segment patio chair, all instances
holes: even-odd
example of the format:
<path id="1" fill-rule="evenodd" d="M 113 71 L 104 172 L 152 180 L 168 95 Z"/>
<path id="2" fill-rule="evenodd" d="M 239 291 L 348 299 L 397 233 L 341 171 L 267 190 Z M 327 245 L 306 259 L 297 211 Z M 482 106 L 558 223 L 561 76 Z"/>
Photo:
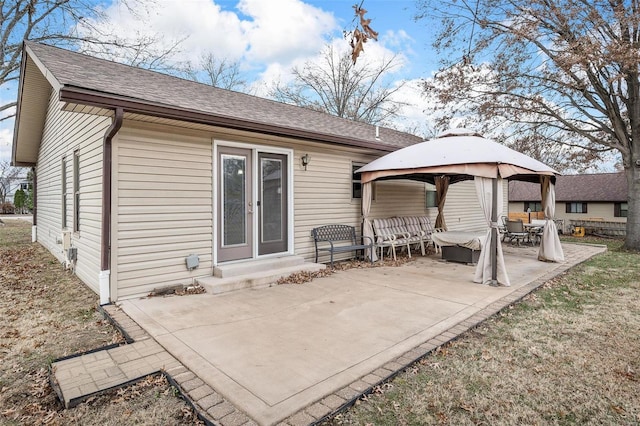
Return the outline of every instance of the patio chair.
<path id="1" fill-rule="evenodd" d="M 504 242 L 506 234 L 507 234 L 507 228 L 506 223 L 508 219 L 508 217 L 503 215 L 500 219 L 500 222 L 498 226 L 499 235 L 503 237 L 500 239 Z"/>
<path id="2" fill-rule="evenodd" d="M 518 246 L 519 246 L 521 242 L 529 241 L 529 233 L 524 229 L 524 225 L 522 220 L 506 220 L 506 228 L 507 228 L 504 239 L 508 239 L 512 243 L 515 241 Z"/>
<path id="3" fill-rule="evenodd" d="M 442 249 L 440 245 L 435 242 L 435 240 L 432 241 L 434 246 L 435 252 L 437 254 L 442 252 Z M 443 228 L 434 228 L 432 233 L 436 233 L 445 232 L 445 229 Z"/>
<path id="4" fill-rule="evenodd" d="M 527 230 L 529 233 L 529 239 L 533 245 L 537 245 L 540 243 L 543 233 L 544 227 L 546 223 L 546 220 L 533 219 Z"/>
<path id="5" fill-rule="evenodd" d="M 410 244 L 416 244 L 420 246 L 421 252 L 423 256 L 426 254 L 425 249 L 425 241 L 427 248 L 431 241 L 431 231 L 428 232 L 423 228 L 422 223 L 424 219 L 429 220 L 428 217 L 408 216 L 402 218 L 405 224 L 405 228 L 409 233 Z"/>
<path id="6" fill-rule="evenodd" d="M 435 250 L 435 243 L 434 243 L 432 238 L 431 237 L 434 231 L 434 229 L 428 216 L 419 216 L 418 218 L 420 222 L 421 227 L 425 233 L 428 237 L 429 241 L 427 244 L 427 248 L 431 243 L 433 245 Z"/>
<path id="7" fill-rule="evenodd" d="M 387 248 L 392 252 L 394 260 L 397 260 L 396 253 L 396 247 L 406 247 L 409 255 L 411 257 L 409 235 L 406 231 L 402 230 L 404 223 L 401 218 L 387 218 L 383 219 L 373 219 L 373 224 L 375 235 L 376 235 L 375 242 L 376 247 L 380 247 L 380 259 L 383 260 L 384 254 L 384 249 Z"/>

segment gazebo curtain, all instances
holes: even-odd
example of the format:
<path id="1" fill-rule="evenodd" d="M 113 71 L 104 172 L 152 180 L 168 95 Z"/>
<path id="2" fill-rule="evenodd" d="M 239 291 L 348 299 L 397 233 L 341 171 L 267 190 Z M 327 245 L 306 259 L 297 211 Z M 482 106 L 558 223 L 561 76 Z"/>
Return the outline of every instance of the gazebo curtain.
<path id="1" fill-rule="evenodd" d="M 546 220 L 538 253 L 538 259 L 542 261 L 564 262 L 564 255 L 558 234 L 557 227 L 554 221 L 555 211 L 555 190 L 550 176 L 540 176 L 541 188 L 541 192 L 542 206 Z"/>
<path id="2" fill-rule="evenodd" d="M 483 242 L 479 259 L 477 264 L 473 281 L 477 283 L 488 284 L 492 283 L 491 240 L 491 234 L 494 228 L 497 233 L 498 226 L 498 222 L 492 223 L 491 218 L 492 218 L 493 200 L 492 183 L 493 179 L 476 176 L 474 179 L 478 200 L 483 211 L 486 222 L 489 229 Z M 496 257 L 497 267 L 497 274 L 496 279 L 498 284 L 506 286 L 510 286 L 510 282 L 506 270 L 502 247 L 497 235 L 496 237 L 497 249 Z M 497 194 L 497 208 L 496 217 L 500 218 L 503 212 L 503 180 L 498 177 Z"/>
<path id="3" fill-rule="evenodd" d="M 362 185 L 362 203 L 363 225 L 363 236 L 371 237 L 371 241 L 375 241 L 374 238 L 374 233 L 371 221 L 369 217 L 371 207 L 372 193 L 372 182 L 367 182 Z M 377 261 L 377 254 L 375 248 L 371 253 L 371 261 Z"/>
<path id="4" fill-rule="evenodd" d="M 446 197 L 450 181 L 450 178 L 447 176 L 439 176 L 435 178 L 436 196 L 436 201 L 438 209 L 438 214 L 436 218 L 435 224 L 435 228 L 441 228 L 447 230 L 444 216 L 443 211 L 445 205 Z"/>

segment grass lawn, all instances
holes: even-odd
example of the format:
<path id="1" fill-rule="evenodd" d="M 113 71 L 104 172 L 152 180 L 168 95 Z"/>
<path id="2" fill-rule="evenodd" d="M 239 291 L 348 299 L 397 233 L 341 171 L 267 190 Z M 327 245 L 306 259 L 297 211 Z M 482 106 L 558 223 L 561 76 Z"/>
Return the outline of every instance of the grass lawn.
<path id="1" fill-rule="evenodd" d="M 60 263 L 40 245 L 31 243 L 31 226 L 26 221 L 6 220 L 0 227 L 0 360 L 0 425 L 72 424 L 77 425 L 103 425 L 146 424 L 169 425 L 194 424 L 194 414 L 163 377 L 151 377 L 134 385 L 92 398 L 70 410 L 64 410 L 49 384 L 49 364 L 56 358 L 123 341 L 122 336 L 96 312 L 98 297 L 69 272 L 63 270 Z"/>
<path id="2" fill-rule="evenodd" d="M 506 310 L 438 350 L 329 421 L 328 425 L 416 425 L 431 424 L 476 425 L 556 424 L 565 425 L 639 425 L 640 418 L 640 254 L 621 251 L 622 241 L 582 238 L 574 241 L 608 244 L 608 252 L 589 260 L 550 282 L 520 303 Z"/>

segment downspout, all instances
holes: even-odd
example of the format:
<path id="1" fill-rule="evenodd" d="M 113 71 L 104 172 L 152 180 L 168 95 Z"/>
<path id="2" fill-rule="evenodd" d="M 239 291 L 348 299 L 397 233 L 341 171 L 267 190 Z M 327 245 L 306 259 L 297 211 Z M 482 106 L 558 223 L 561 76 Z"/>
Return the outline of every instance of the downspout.
<path id="1" fill-rule="evenodd" d="M 34 167 L 31 168 L 33 181 L 32 183 L 33 187 L 32 189 L 33 193 L 33 198 L 32 221 L 32 242 L 37 242 L 37 184 L 37 179 L 36 168 Z"/>
<path id="2" fill-rule="evenodd" d="M 117 106 L 113 121 L 106 132 L 103 141 L 102 208 L 101 245 L 101 267 L 99 277 L 100 306 L 111 302 L 110 279 L 110 261 L 111 239 L 111 204 L 112 182 L 112 139 L 120 129 L 122 125 L 124 112 L 123 108 Z"/>

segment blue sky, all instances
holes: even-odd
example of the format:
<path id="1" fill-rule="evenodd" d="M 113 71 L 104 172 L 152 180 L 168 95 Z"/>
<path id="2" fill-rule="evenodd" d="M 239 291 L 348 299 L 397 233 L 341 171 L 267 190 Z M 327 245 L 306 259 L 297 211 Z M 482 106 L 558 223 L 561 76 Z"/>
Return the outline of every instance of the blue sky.
<path id="1" fill-rule="evenodd" d="M 209 53 L 238 62 L 253 86 L 254 94 L 263 95 L 274 82 L 287 82 L 292 67 L 318 60 L 321 49 L 328 44 L 347 49 L 347 41 L 342 38 L 342 31 L 353 29 L 355 0 L 137 0 L 132 11 L 116 1 L 101 3 L 109 19 L 107 23 L 95 24 L 103 29 L 133 38 L 141 34 L 160 36 L 168 46 L 176 40 L 182 40 L 179 49 L 170 60 L 180 64 L 189 62 L 196 63 L 203 54 Z M 372 19 L 371 27 L 379 33 L 379 40 L 368 42 L 359 61 L 366 61 L 398 54 L 402 64 L 389 78 L 394 82 L 408 81 L 399 96 L 410 104 L 403 112 L 404 126 L 414 129 L 424 127 L 423 101 L 418 85 L 421 78 L 428 77 L 437 66 L 437 60 L 430 48 L 430 41 L 426 22 L 414 22 L 415 2 L 407 0 L 364 0 L 363 7 L 368 10 L 367 17 Z M 13 128 L 12 120 L 0 121 L 0 161 L 9 161 Z M 0 102 L 15 96 L 15 87 L 1 87 Z"/>

